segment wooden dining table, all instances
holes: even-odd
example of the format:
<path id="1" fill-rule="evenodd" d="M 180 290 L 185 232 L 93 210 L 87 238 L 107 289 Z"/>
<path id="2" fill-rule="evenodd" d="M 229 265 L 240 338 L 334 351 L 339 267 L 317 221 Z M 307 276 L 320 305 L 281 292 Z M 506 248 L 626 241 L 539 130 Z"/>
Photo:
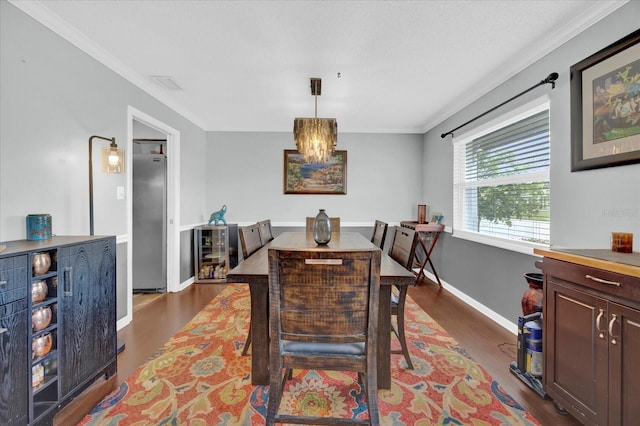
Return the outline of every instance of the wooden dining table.
<path id="1" fill-rule="evenodd" d="M 303 232 L 286 232 L 279 235 L 227 273 L 227 282 L 248 283 L 250 288 L 251 310 L 251 379 L 253 385 L 269 385 L 269 323 L 268 308 L 269 304 L 268 261 L 268 248 L 341 251 L 354 250 L 369 250 L 377 247 L 361 234 L 352 232 L 334 233 L 328 245 L 317 245 L 311 233 Z M 391 285 L 412 285 L 416 282 L 414 274 L 400 265 L 383 252 L 381 258 L 381 267 L 380 282 L 377 368 L 378 372 L 378 388 L 388 390 L 391 386 Z"/>

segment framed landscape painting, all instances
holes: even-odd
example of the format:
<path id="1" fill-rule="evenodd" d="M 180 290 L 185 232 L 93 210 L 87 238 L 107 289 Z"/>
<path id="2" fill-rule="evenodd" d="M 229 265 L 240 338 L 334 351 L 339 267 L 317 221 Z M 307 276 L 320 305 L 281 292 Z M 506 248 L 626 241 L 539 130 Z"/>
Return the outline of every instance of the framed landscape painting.
<path id="1" fill-rule="evenodd" d="M 576 171 L 615 166 L 640 162 L 640 29 L 576 64 L 571 67 L 571 171 Z"/>
<path id="2" fill-rule="evenodd" d="M 346 195 L 347 155 L 347 150 L 338 151 L 338 149 L 326 164 L 307 164 L 301 154 L 296 150 L 284 150 L 284 194 L 315 194 Z"/>

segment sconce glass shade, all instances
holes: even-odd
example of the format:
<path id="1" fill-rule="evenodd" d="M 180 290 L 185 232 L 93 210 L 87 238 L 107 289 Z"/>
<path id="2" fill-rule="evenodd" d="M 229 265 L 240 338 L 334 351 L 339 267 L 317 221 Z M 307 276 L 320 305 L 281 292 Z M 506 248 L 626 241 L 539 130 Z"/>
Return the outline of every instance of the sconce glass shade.
<path id="1" fill-rule="evenodd" d="M 104 173 L 110 173 L 119 174 L 124 173 L 124 149 L 118 148 L 107 147 L 103 147 L 101 150 L 101 171 Z"/>
<path id="2" fill-rule="evenodd" d="M 337 121 L 333 118 L 295 118 L 294 123 L 294 139 L 298 150 L 308 164 L 323 164 L 327 163 L 335 151 L 337 143 Z"/>

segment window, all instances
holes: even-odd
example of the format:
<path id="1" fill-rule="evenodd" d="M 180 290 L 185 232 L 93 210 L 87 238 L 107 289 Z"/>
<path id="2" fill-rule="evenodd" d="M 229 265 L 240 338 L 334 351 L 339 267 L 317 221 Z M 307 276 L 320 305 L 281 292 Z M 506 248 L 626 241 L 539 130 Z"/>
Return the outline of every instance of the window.
<path id="1" fill-rule="evenodd" d="M 550 156 L 549 105 L 547 100 L 538 100 L 506 115 L 478 130 L 454 139 L 454 236 L 531 254 L 532 247 L 548 246 L 550 241 L 549 220 L 549 172 Z"/>

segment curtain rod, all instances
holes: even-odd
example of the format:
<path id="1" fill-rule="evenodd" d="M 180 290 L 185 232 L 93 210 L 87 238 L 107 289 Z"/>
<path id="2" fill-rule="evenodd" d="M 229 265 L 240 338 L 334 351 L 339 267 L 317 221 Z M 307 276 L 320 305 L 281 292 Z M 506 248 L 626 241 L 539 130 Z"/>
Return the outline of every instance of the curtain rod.
<path id="1" fill-rule="evenodd" d="M 463 127 L 493 111 L 497 109 L 511 101 L 523 95 L 537 87 L 546 84 L 551 84 L 553 90 L 555 87 L 555 82 L 559 76 L 557 72 L 553 72 L 545 79 L 536 84 L 493 108 L 481 114 L 459 126 L 445 133 L 441 134 L 441 138 L 445 138 L 448 134 L 453 136 L 453 132 L 454 132 Z"/>

